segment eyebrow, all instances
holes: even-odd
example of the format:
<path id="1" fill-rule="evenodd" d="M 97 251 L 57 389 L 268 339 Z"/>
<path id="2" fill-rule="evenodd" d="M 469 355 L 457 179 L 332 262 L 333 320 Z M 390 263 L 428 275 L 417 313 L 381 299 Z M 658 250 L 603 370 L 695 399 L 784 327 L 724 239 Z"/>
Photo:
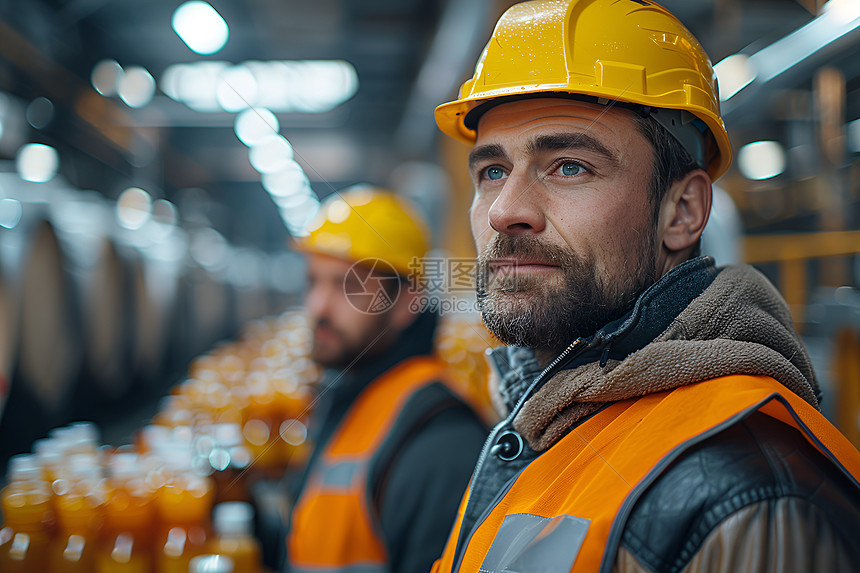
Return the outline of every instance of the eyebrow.
<path id="1" fill-rule="evenodd" d="M 489 159 L 506 159 L 507 155 L 502 146 L 497 144 L 489 144 L 474 148 L 470 153 L 468 160 L 468 165 L 470 169 L 477 163 Z"/>
<path id="2" fill-rule="evenodd" d="M 613 165 L 618 165 L 618 160 L 617 156 L 598 140 L 592 136 L 583 132 L 578 133 L 568 133 L 544 135 L 536 138 L 528 143 L 528 152 L 532 155 L 548 151 L 555 151 L 567 149 L 581 149 L 593 152 L 602 156 Z"/>
<path id="3" fill-rule="evenodd" d="M 578 133 L 565 133 L 544 135 L 536 138 L 528 143 L 527 152 L 532 155 L 544 152 L 571 149 L 584 149 L 601 155 L 613 165 L 618 165 L 618 157 L 598 140 L 587 133 L 582 132 Z M 507 154 L 502 146 L 498 144 L 487 144 L 473 149 L 469 155 L 468 164 L 471 169 L 475 164 L 488 159 L 507 159 Z"/>

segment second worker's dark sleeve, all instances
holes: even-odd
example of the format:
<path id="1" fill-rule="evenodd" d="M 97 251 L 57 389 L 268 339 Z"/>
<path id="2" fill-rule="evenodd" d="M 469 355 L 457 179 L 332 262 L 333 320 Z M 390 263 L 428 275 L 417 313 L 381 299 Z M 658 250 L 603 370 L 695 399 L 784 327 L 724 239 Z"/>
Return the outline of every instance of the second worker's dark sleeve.
<path id="1" fill-rule="evenodd" d="M 433 563 L 441 554 L 455 519 L 459 504 L 464 493 L 488 431 L 469 410 L 462 408 L 451 408 L 436 415 L 407 441 L 392 460 L 379 499 L 380 518 L 384 535 L 388 543 L 392 573 L 427 573 Z"/>

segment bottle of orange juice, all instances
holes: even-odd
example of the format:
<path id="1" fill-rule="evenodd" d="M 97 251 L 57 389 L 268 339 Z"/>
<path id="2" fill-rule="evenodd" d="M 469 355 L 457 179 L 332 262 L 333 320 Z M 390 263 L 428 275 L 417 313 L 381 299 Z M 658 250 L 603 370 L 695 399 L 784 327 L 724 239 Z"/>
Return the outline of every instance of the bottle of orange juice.
<path id="1" fill-rule="evenodd" d="M 52 484 L 58 531 L 49 548 L 50 572 L 55 573 L 88 573 L 93 572 L 95 547 L 101 524 L 104 501 L 99 464 L 97 455 L 80 453 L 68 456 L 65 466 L 60 468 L 59 475 Z"/>
<path id="2" fill-rule="evenodd" d="M 33 442 L 32 449 L 33 453 L 36 457 L 41 468 L 43 480 L 50 485 L 58 476 L 59 468 L 64 462 L 65 453 L 61 441 L 53 438 L 43 438 Z"/>
<path id="3" fill-rule="evenodd" d="M 212 553 L 229 557 L 232 561 L 234 566 L 233 573 L 259 573 L 261 569 L 261 550 L 259 542 L 253 534 L 253 525 L 254 511 L 252 506 L 245 502 L 223 502 L 215 506 L 213 514 L 213 523 L 216 536 L 211 547 Z"/>
<path id="4" fill-rule="evenodd" d="M 138 454 L 133 452 L 122 452 L 111 455 L 108 465 L 110 472 L 106 494 L 104 525 L 95 560 L 97 573 L 152 573 L 152 530 L 155 524 L 154 493 L 146 480 L 145 471 L 140 463 Z"/>
<path id="5" fill-rule="evenodd" d="M 47 550 L 49 543 L 49 525 L 53 518 L 51 510 L 51 493 L 48 484 L 42 480 L 41 468 L 33 455 L 23 454 L 10 457 L 8 464 L 8 473 L 9 483 L 0 493 L 4 523 L 0 533 L 0 571 L 7 573 L 46 571 L 48 567 Z"/>
<path id="6" fill-rule="evenodd" d="M 212 475 L 215 486 L 215 504 L 230 501 L 247 501 L 251 500 L 245 473 L 251 461 L 251 455 L 245 444 L 240 423 L 217 423 L 202 429 L 199 435 L 201 443 L 208 439 L 212 445 L 208 451 L 198 451 L 198 454 L 205 454 L 213 471 Z"/>
<path id="7" fill-rule="evenodd" d="M 174 447 L 159 453 L 166 464 L 163 482 L 156 493 L 157 518 L 159 523 L 155 549 L 156 573 L 188 573 L 190 560 L 194 557 L 206 553 L 212 536 L 211 522 L 210 518 L 214 496 L 214 486 L 210 477 L 196 473 L 192 468 L 192 458 L 190 450 Z"/>

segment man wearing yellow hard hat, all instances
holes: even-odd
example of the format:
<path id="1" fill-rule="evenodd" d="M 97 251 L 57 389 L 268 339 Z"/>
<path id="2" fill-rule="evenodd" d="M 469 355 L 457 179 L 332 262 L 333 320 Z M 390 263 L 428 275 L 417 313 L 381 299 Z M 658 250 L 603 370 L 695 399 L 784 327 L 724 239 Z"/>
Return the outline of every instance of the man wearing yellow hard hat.
<path id="1" fill-rule="evenodd" d="M 807 352 L 780 294 L 760 273 L 747 266 L 716 268 L 712 258 L 698 255 L 699 240 L 709 214 L 713 181 L 729 169 L 732 148 L 720 115 L 716 76 L 700 44 L 675 17 L 651 0 L 540 0 L 515 4 L 500 19 L 470 78 L 456 100 L 437 107 L 436 120 L 443 133 L 472 145 L 468 166 L 476 189 L 469 217 L 479 257 L 478 299 L 485 323 L 507 346 L 492 352 L 505 419 L 493 429 L 480 457 L 445 550 L 433 570 L 441 573 L 518 571 L 637 572 L 860 571 L 860 453 L 819 413 L 819 388 Z"/>
<path id="2" fill-rule="evenodd" d="M 426 572 L 442 549 L 462 493 L 487 432 L 478 416 L 446 384 L 446 367 L 432 355 L 437 313 L 414 304 L 421 297 L 420 282 L 407 280 L 421 269 L 421 261 L 428 249 L 428 231 L 420 216 L 408 203 L 391 192 L 367 186 L 357 186 L 335 194 L 324 202 L 308 236 L 297 240 L 297 249 L 307 254 L 308 284 L 304 302 L 314 332 L 311 358 L 325 368 L 319 399 L 309 427 L 314 447 L 305 474 L 293 493 L 296 500 L 286 538 L 286 571 Z"/>

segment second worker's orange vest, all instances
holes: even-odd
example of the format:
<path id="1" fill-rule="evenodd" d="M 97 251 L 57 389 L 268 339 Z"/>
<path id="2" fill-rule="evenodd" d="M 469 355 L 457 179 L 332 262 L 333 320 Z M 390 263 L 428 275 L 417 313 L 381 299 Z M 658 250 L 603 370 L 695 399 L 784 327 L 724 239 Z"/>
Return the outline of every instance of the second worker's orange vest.
<path id="1" fill-rule="evenodd" d="M 456 552 L 468 491 L 461 505 L 456 522 L 441 559 L 434 564 L 433 573 L 468 572 L 534 571 L 611 572 L 624 524 L 636 500 L 665 467 L 691 446 L 759 411 L 801 431 L 805 438 L 860 486 L 860 452 L 813 407 L 770 377 L 737 375 L 718 378 L 672 390 L 614 403 L 578 426 L 522 470 L 466 538 L 460 551 Z"/>
<path id="2" fill-rule="evenodd" d="M 322 573 L 346 570 L 359 570 L 363 573 L 388 572 L 388 556 L 369 489 L 370 461 L 385 439 L 407 400 L 418 390 L 433 382 L 444 379 L 445 366 L 439 361 L 428 357 L 416 357 L 402 362 L 376 379 L 361 393 L 318 458 L 292 514 L 290 531 L 287 536 L 288 560 L 292 571 L 311 571 Z"/>

